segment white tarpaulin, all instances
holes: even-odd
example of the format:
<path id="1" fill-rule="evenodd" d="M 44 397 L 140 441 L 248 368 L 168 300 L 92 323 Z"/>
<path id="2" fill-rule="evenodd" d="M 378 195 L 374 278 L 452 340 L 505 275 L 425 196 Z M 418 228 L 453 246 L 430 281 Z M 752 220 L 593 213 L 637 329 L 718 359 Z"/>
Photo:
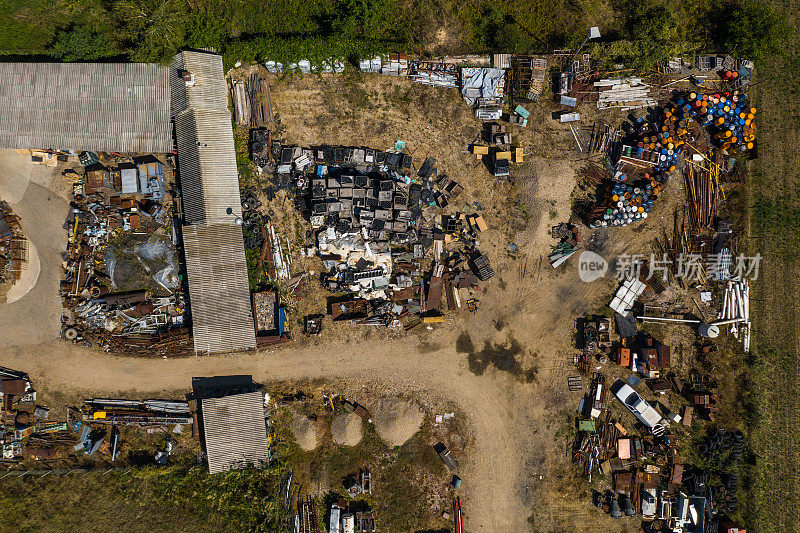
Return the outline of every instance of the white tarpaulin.
<path id="1" fill-rule="evenodd" d="M 474 106 L 478 103 L 478 99 L 489 100 L 494 100 L 502 98 L 505 81 L 505 70 L 494 68 L 484 68 L 466 67 L 462 69 L 462 95 L 468 105 Z"/>

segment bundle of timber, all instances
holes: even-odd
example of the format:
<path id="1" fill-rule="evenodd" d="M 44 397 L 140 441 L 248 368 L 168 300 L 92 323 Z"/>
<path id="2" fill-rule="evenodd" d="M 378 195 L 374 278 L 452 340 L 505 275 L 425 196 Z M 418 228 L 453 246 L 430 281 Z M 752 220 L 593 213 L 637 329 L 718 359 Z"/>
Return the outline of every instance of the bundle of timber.
<path id="1" fill-rule="evenodd" d="M 604 79 L 594 82 L 594 87 L 599 90 L 598 109 L 603 109 L 618 108 L 624 110 L 628 110 L 656 105 L 657 101 L 649 97 L 650 87 L 643 83 L 641 78 L 630 77 L 628 78 L 620 78 Z"/>
<path id="2" fill-rule="evenodd" d="M 718 178 L 717 166 L 712 165 L 710 170 L 695 164 L 691 163 L 685 166 L 684 174 L 689 207 L 690 220 L 692 227 L 696 229 L 705 228 L 711 228 L 717 214 L 717 205 L 720 188 Z"/>
<path id="3" fill-rule="evenodd" d="M 255 127 L 265 126 L 272 121 L 272 115 L 268 82 L 258 74 L 254 74 L 245 81 L 233 81 L 231 88 L 235 118 L 237 124 Z"/>
<path id="4" fill-rule="evenodd" d="M 101 345 L 105 346 L 107 351 L 115 353 L 124 353 L 132 355 L 152 357 L 181 357 L 193 354 L 191 333 L 185 327 L 171 331 L 169 334 L 159 335 L 110 335 L 100 341 Z"/>

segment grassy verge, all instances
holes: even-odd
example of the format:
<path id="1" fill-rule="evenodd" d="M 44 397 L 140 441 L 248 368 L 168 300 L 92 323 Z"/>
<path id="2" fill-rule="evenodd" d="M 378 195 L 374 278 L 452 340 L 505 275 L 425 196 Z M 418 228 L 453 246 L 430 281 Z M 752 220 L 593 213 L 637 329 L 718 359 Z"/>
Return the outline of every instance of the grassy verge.
<path id="1" fill-rule="evenodd" d="M 800 257 L 797 252 L 800 239 L 798 216 L 800 176 L 800 126 L 797 115 L 797 100 L 800 95 L 800 53 L 797 48 L 800 43 L 800 6 L 791 0 L 772 0 L 770 4 L 785 14 L 790 30 L 789 41 L 783 55 L 773 57 L 759 66 L 756 94 L 759 110 L 760 158 L 751 165 L 750 224 L 751 254 L 760 253 L 763 257 L 759 278 L 754 284 L 751 304 L 755 328 L 753 358 L 755 394 L 753 423 L 750 428 L 751 462 L 752 479 L 745 485 L 744 512 L 749 529 L 762 532 L 800 531 L 800 444 L 793 431 L 800 421 L 797 403 L 800 392 L 799 324 L 800 318 L 797 302 L 800 297 Z"/>
<path id="2" fill-rule="evenodd" d="M 282 469 L 244 470 L 210 476 L 202 466 L 188 469 L 177 468 L 138 468 L 126 473 L 80 473 L 39 477 L 4 477 L 0 491 L 0 506 L 2 510 L 2 530 L 24 532 L 95 531 L 100 523 L 103 530 L 123 532 L 242 531 L 277 531 L 283 519 L 283 511 L 279 501 Z"/>
<path id="3" fill-rule="evenodd" d="M 435 495 L 449 479 L 449 474 L 431 445 L 431 429 L 427 424 L 402 446 L 390 447 L 381 440 L 372 424 L 362 423 L 362 440 L 355 446 L 336 445 L 331 439 L 330 424 L 333 418 L 332 413 L 318 414 L 317 422 L 321 429 L 319 444 L 315 450 L 306 451 L 297 446 L 291 428 L 292 416 L 305 416 L 301 413 L 293 413 L 288 409 L 281 409 L 274 418 L 277 438 L 282 441 L 283 459 L 294 471 L 295 481 L 302 494 L 315 494 L 320 487 L 325 494 L 319 515 L 326 527 L 329 505 L 341 498 L 351 500 L 346 491 L 360 470 L 370 470 L 373 481 L 373 494 L 355 497 L 356 505 L 362 501 L 375 511 L 377 528 L 381 531 L 404 532 L 435 531 L 449 526 L 436 511 L 441 504 Z"/>

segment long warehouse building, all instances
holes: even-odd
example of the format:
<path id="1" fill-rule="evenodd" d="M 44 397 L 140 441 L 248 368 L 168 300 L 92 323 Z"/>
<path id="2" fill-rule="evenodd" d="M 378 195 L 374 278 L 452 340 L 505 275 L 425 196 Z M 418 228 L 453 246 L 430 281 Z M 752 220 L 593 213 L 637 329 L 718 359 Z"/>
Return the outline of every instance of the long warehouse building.
<path id="1" fill-rule="evenodd" d="M 220 353 L 256 348 L 256 338 L 250 301 L 249 284 L 242 231 L 236 221 L 242 215 L 231 116 L 227 106 L 227 87 L 220 55 L 202 52 L 182 52 L 174 58 L 172 66 L 172 113 L 175 124 L 178 150 L 178 168 L 181 185 L 185 224 L 182 228 L 189 289 L 189 299 L 193 331 L 195 353 Z"/>
<path id="2" fill-rule="evenodd" d="M 221 56 L 213 53 L 186 51 L 175 56 L 171 67 L 141 63 L 0 63 L 0 148 L 93 151 L 129 153 L 171 153 L 176 145 L 184 221 L 183 232 L 195 353 L 220 353 L 255 348 L 256 344 L 242 231 L 236 220 L 241 217 L 241 204 L 231 117 L 227 104 L 227 88 Z"/>

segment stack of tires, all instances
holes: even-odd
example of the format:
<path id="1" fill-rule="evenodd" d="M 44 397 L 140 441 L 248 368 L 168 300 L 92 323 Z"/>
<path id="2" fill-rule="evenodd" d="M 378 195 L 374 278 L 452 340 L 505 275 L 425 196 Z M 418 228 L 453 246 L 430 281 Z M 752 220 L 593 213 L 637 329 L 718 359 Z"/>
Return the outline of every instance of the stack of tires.
<path id="1" fill-rule="evenodd" d="M 737 511 L 738 474 L 736 473 L 744 450 L 744 434 L 739 430 L 718 429 L 710 432 L 696 447 L 699 456 L 706 460 L 709 470 L 719 473 L 722 485 L 709 487 L 709 492 L 716 509 L 731 514 Z"/>

